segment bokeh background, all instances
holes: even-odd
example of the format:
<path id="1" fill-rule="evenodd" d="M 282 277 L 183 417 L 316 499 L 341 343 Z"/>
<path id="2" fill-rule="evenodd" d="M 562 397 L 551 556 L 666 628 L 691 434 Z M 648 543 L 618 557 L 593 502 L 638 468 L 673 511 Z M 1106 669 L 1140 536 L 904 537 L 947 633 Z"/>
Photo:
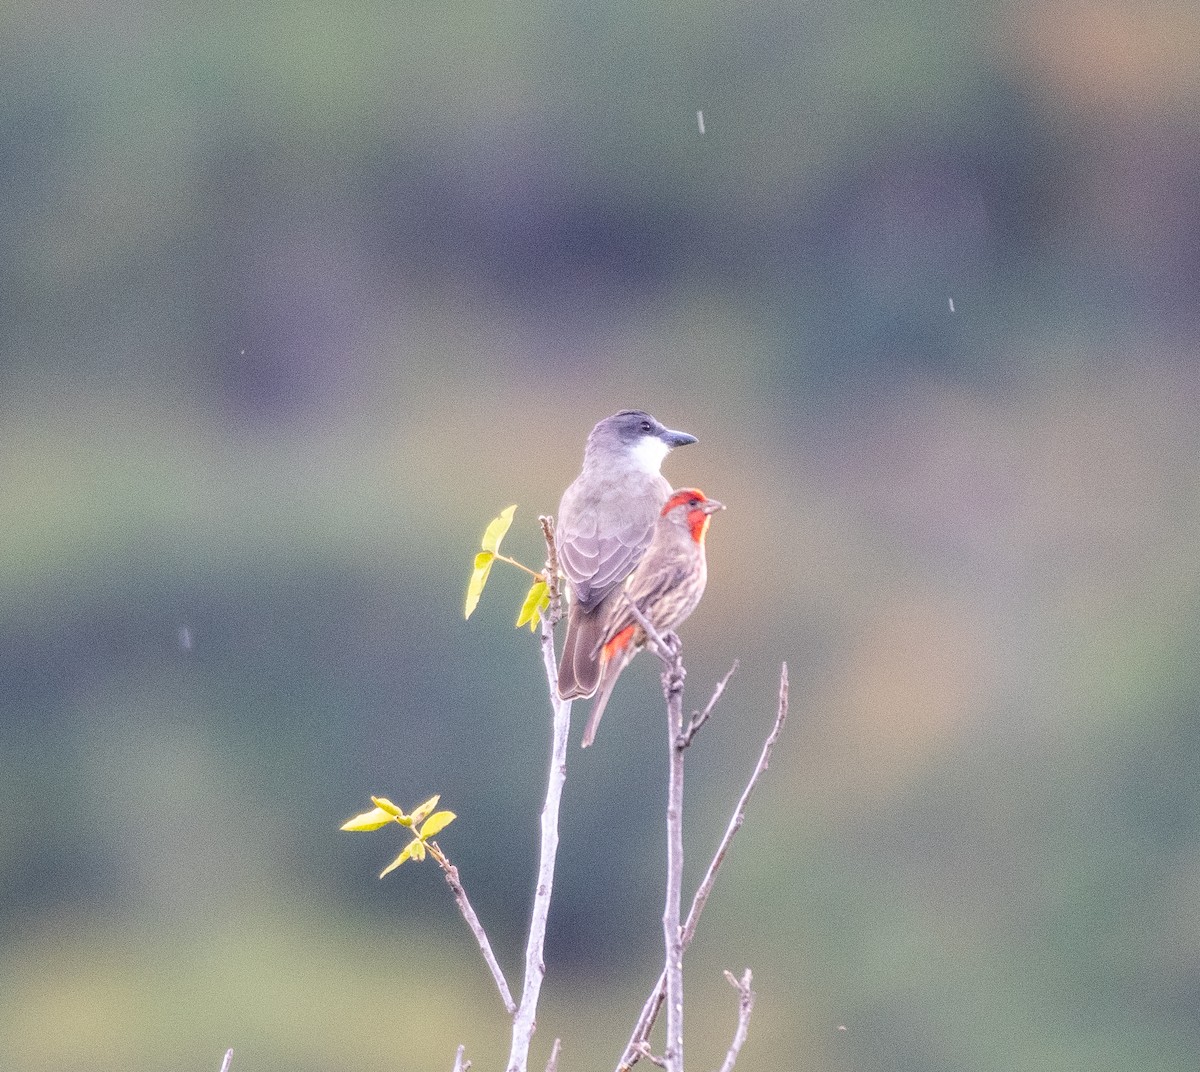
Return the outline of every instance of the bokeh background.
<path id="1" fill-rule="evenodd" d="M 481 1069 L 502 1067 L 506 1021 L 471 939 L 432 865 L 375 879 L 402 841 L 336 830 L 374 791 L 410 805 L 437 791 L 461 819 L 443 835 L 516 987 L 531 889 L 549 717 L 535 639 L 511 628 L 524 582 L 497 567 L 476 617 L 464 623 L 461 598 L 482 527 L 507 503 L 521 504 L 507 549 L 539 563 L 536 514 L 554 510 L 596 419 L 634 405 L 700 437 L 664 470 L 728 502 L 710 533 L 710 594 L 684 632 L 696 705 L 736 657 L 742 668 L 690 761 L 689 890 L 712 849 L 773 716 L 779 661 L 791 664 L 793 718 L 688 958 L 690 1060 L 716 1068 L 735 1022 L 735 1000 L 719 971 L 753 966 L 760 999 L 740 1067 L 873 1072 L 1193 1070 L 1200 1047 L 1200 301 L 1200 10 L 1189 0 L 628 2 L 144 4 L 5 4 L 0 37 L 0 1066 L 19 1072 L 215 1069 L 231 1044 L 237 1072 L 448 1068 L 460 1041 Z M 623 680 L 593 752 L 572 754 L 536 1064 L 561 1034 L 565 1069 L 611 1069 L 658 965 L 664 757 L 656 672 L 649 659 Z"/>

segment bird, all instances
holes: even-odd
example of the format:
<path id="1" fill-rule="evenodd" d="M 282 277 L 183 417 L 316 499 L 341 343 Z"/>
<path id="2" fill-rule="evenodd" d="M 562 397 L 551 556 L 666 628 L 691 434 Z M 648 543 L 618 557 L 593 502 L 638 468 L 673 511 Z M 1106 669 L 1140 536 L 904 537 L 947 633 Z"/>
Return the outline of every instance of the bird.
<path id="1" fill-rule="evenodd" d="M 598 422 L 587 437 L 582 470 L 563 494 L 558 512 L 556 542 L 559 564 L 571 590 L 568 618 L 558 675 L 558 695 L 564 700 L 592 696 L 601 680 L 597 648 L 614 599 L 648 547 L 661 508 L 672 488 L 659 469 L 672 448 L 697 442 L 693 435 L 669 429 L 642 410 L 623 410 Z"/>
<path id="2" fill-rule="evenodd" d="M 625 585 L 619 601 L 614 601 L 598 649 L 601 677 L 581 744 L 588 748 L 594 740 L 599 723 L 620 673 L 647 643 L 647 635 L 628 604 L 631 600 L 661 638 L 676 629 L 696 608 L 705 590 L 707 578 L 705 540 L 712 515 L 725 506 L 694 487 L 674 491 L 662 508 L 649 547 Z"/>

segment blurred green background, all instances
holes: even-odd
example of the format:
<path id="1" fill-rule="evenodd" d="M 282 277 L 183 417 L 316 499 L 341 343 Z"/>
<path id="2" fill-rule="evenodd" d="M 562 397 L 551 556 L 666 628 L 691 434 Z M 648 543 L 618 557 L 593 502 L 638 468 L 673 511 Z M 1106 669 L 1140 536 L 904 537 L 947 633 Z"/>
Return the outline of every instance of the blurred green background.
<path id="1" fill-rule="evenodd" d="M 535 640 L 511 628 L 524 583 L 497 568 L 475 618 L 462 621 L 462 592 L 482 528 L 508 502 L 521 504 L 506 548 L 538 563 L 537 513 L 554 511 L 596 419 L 634 405 L 700 437 L 664 470 L 728 503 L 710 533 L 710 593 L 684 632 L 695 705 L 737 656 L 743 667 L 690 760 L 689 891 L 707 859 L 772 719 L 779 661 L 792 667 L 793 718 L 689 955 L 689 1058 L 716 1068 L 735 1022 L 735 1001 L 719 970 L 753 966 L 760 999 L 740 1067 L 872 1072 L 1193 1070 L 1200 1041 L 1200 465 L 1200 9 L 1184 1 L 630 3 L 146 4 L 118 2 L 5 4 L 0 21 L 0 1067 L 25 1072 L 215 1069 L 231 1044 L 237 1072 L 448 1068 L 461 1041 L 479 1069 L 501 1067 L 506 1021 L 471 939 L 431 864 L 375 879 L 402 841 L 336 830 L 375 791 L 409 806 L 437 791 L 461 819 L 443 836 L 516 986 L 531 889 L 549 717 Z M 623 679 L 593 752 L 573 750 L 536 1064 L 561 1034 L 565 1069 L 611 1069 L 659 963 L 663 748 L 656 671 L 647 658 Z"/>

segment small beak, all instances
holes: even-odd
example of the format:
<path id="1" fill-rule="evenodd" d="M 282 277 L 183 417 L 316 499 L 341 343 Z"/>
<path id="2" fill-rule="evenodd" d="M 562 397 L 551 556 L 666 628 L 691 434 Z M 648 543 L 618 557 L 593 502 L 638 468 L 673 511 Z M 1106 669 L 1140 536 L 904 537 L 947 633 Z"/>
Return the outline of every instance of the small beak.
<path id="1" fill-rule="evenodd" d="M 724 510 L 726 506 L 722 503 L 712 499 L 707 499 L 701 506 L 703 512 L 710 515 L 720 510 Z"/>
<path id="2" fill-rule="evenodd" d="M 659 434 L 659 438 L 668 445 L 668 447 L 673 448 L 698 442 L 696 437 L 684 432 L 665 429 Z"/>

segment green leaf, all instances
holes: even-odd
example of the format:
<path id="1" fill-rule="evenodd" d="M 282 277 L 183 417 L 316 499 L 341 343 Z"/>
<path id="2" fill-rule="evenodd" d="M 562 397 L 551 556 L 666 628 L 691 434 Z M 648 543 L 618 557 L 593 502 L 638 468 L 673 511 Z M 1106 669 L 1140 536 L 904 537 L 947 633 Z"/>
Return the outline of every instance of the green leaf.
<path id="1" fill-rule="evenodd" d="M 502 510 L 501 514 L 490 522 L 485 531 L 481 544 L 482 550 L 498 553 L 501 541 L 511 525 L 517 506 L 514 504 Z"/>
<path id="2" fill-rule="evenodd" d="M 440 793 L 433 796 L 416 808 L 413 812 L 410 817 L 414 827 L 423 822 L 430 814 L 436 806 L 440 798 Z"/>
<path id="3" fill-rule="evenodd" d="M 395 821 L 395 816 L 382 808 L 377 807 L 368 812 L 361 813 L 346 821 L 339 829 L 346 831 L 369 831 L 378 829 L 387 824 Z"/>
<path id="4" fill-rule="evenodd" d="M 476 564 L 469 582 L 465 604 L 465 618 L 469 618 L 477 606 L 490 572 L 494 557 L 492 552 L 482 552 L 476 556 Z"/>
<path id="5" fill-rule="evenodd" d="M 422 841 L 434 836 L 451 823 L 456 817 L 455 813 L 446 810 L 434 813 L 425 823 L 421 829 L 419 835 Z"/>
<path id="6" fill-rule="evenodd" d="M 531 631 L 535 631 L 539 612 L 549 606 L 549 592 L 547 584 L 543 579 L 534 582 L 526 596 L 516 622 L 516 628 L 520 628 L 526 624 L 530 625 Z"/>
<path id="7" fill-rule="evenodd" d="M 413 839 L 401 852 L 379 875 L 381 879 L 391 872 L 399 867 L 410 858 L 423 859 L 425 854 L 425 846 L 417 839 Z"/>
<path id="8" fill-rule="evenodd" d="M 405 818 L 404 812 L 387 798 L 381 797 L 371 796 L 372 803 L 381 809 L 398 819 Z"/>

